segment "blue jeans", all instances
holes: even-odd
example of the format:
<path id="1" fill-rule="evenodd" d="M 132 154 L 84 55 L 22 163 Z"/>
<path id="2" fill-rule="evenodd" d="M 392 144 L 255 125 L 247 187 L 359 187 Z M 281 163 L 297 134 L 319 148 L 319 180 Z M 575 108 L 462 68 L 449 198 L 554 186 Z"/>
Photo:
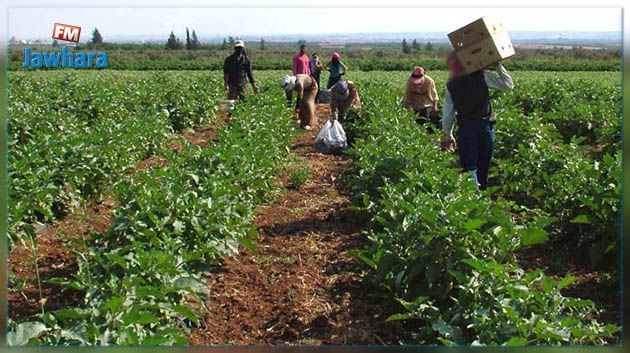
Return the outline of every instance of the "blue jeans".
<path id="1" fill-rule="evenodd" d="M 476 180 L 480 189 L 485 190 L 488 185 L 488 175 L 493 152 L 495 137 L 493 124 L 487 121 L 479 120 L 481 121 L 470 121 L 460 125 L 458 132 L 458 147 L 461 167 L 465 171 L 470 172 L 471 176 Z"/>

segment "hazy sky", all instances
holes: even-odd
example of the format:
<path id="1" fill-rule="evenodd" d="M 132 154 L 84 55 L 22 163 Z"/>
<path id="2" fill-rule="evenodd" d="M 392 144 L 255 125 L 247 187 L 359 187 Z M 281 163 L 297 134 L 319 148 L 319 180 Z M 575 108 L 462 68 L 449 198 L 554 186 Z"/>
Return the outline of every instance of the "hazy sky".
<path id="1" fill-rule="evenodd" d="M 228 35 L 318 34 L 327 33 L 388 32 L 417 32 L 450 31 L 486 14 L 496 14 L 510 31 L 619 31 L 621 27 L 621 10 L 615 8 L 326 8 L 204 8 L 9 8 L 9 36 L 20 38 L 50 38 L 53 23 L 58 22 L 82 26 L 83 30 L 82 37 L 87 39 L 92 28 L 97 26 L 107 41 L 107 36 L 132 35 L 167 35 L 173 29 L 178 36 L 183 36 L 186 26 L 197 31 L 201 37 L 210 37 Z"/>

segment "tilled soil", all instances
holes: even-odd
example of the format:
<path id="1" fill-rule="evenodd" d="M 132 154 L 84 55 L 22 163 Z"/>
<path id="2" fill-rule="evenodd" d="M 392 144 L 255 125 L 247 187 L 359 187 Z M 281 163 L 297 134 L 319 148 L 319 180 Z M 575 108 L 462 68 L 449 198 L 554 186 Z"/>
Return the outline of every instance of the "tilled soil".
<path id="1" fill-rule="evenodd" d="M 292 153 L 306 160 L 311 170 L 309 179 L 297 190 L 291 190 L 280 196 L 272 205 L 261 208 L 256 216 L 255 222 L 259 235 L 255 251 L 245 250 L 233 257 L 228 258 L 207 280 L 209 288 L 205 325 L 193 330 L 190 343 L 197 345 L 232 344 L 244 345 L 265 344 L 373 344 L 396 343 L 405 336 L 401 323 L 384 323 L 394 309 L 368 298 L 369 291 L 361 276 L 364 268 L 351 253 L 366 246 L 367 240 L 362 231 L 367 220 L 365 215 L 351 209 L 350 192 L 346 178 L 352 171 L 352 160 L 347 156 L 324 155 L 316 152 L 313 143 L 321 125 L 330 114 L 327 105 L 318 105 L 319 126 L 294 138 Z"/>
<path id="2" fill-rule="evenodd" d="M 598 319 L 603 323 L 621 325 L 621 312 L 622 290 L 619 276 L 614 274 L 619 265 L 618 259 L 615 254 L 604 257 L 596 267 L 590 264 L 588 255 L 577 251 L 569 236 L 552 238 L 544 244 L 528 247 L 519 251 L 515 254 L 517 260 L 524 269 L 530 271 L 542 268 L 546 274 L 558 280 L 568 276 L 576 277 L 574 282 L 562 291 L 564 295 L 591 300 L 595 303 L 600 312 Z M 615 337 L 610 343 L 617 343 L 619 337 Z"/>
<path id="3" fill-rule="evenodd" d="M 111 217 L 115 203 L 112 198 L 106 197 L 100 202 L 73 212 L 57 223 L 42 228 L 36 235 L 35 253 L 42 285 L 42 300 L 40 297 L 33 258 L 34 254 L 31 244 L 18 244 L 9 257 L 9 271 L 12 275 L 10 289 L 8 293 L 9 311 L 9 317 L 15 320 L 27 318 L 32 316 L 41 310 L 42 304 L 46 311 L 62 308 L 79 300 L 78 294 L 65 289 L 58 285 L 46 282 L 55 278 L 69 278 L 78 270 L 74 255 L 70 249 L 77 249 L 81 247 L 81 243 L 69 244 L 73 240 L 85 239 L 92 233 L 104 232 L 111 224 Z"/>

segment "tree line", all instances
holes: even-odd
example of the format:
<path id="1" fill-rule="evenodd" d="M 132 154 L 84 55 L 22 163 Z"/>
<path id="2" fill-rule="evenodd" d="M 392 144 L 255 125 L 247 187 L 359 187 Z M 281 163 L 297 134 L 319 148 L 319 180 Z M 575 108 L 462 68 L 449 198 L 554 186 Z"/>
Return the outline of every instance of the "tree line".
<path id="1" fill-rule="evenodd" d="M 412 51 L 420 51 L 422 48 L 421 44 L 415 39 L 413 40 L 411 45 L 410 46 L 406 39 L 407 38 L 403 38 L 402 44 L 402 48 L 401 48 L 403 53 L 408 54 L 412 53 Z M 425 45 L 424 46 L 424 50 L 427 51 L 433 51 L 434 47 L 431 41 L 427 41 Z"/>

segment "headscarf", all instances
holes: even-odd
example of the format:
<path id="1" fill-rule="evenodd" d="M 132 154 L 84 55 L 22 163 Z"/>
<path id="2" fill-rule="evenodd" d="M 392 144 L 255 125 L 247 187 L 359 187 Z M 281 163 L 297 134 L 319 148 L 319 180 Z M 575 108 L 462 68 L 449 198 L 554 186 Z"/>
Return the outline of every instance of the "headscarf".
<path id="1" fill-rule="evenodd" d="M 341 80 L 334 85 L 331 90 L 332 97 L 337 101 L 343 101 L 347 100 L 350 94 L 349 87 L 347 81 L 343 80 Z"/>
<path id="2" fill-rule="evenodd" d="M 289 92 L 291 91 L 295 88 L 297 76 L 285 75 L 280 81 L 280 86 L 286 91 L 284 92 Z"/>

